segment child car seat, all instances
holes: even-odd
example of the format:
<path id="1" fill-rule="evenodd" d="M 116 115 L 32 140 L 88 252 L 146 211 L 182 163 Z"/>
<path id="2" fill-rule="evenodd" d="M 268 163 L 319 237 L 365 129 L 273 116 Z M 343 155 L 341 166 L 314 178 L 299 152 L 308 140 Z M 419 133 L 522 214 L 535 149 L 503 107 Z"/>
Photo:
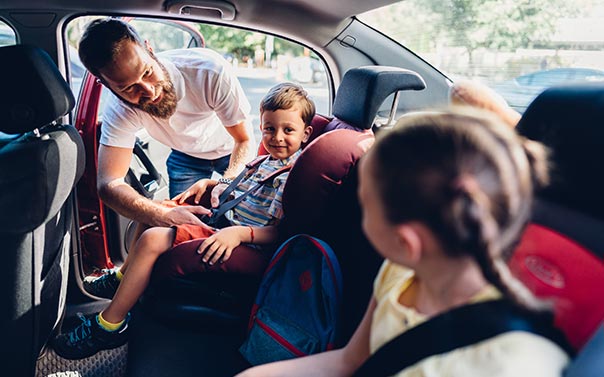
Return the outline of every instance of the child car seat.
<path id="1" fill-rule="evenodd" d="M 76 228 L 73 189 L 85 169 L 83 144 L 77 131 L 72 125 L 62 125 L 56 121 L 70 112 L 75 104 L 73 94 L 51 58 L 41 49 L 23 45 L 0 47 L 0 60 L 3 68 L 0 74 L 3 88 L 0 92 L 0 202 L 0 243 L 2 247 L 4 269 L 0 286 L 1 313 L 0 320 L 2 333 L 9 345 L 2 353 L 0 365 L 7 374 L 21 376 L 34 375 L 36 360 L 47 340 L 60 321 L 64 312 L 69 268 L 69 257 L 73 244 L 71 238 Z"/>
<path id="2" fill-rule="evenodd" d="M 604 165 L 604 86 L 600 84 L 561 87 L 548 89 L 534 100 L 523 116 L 518 126 L 518 132 L 526 137 L 543 142 L 551 151 L 553 167 L 550 186 L 538 193 L 532 219 L 510 263 L 513 272 L 531 289 L 539 296 L 553 300 L 556 324 L 566 335 L 571 344 L 577 349 L 581 348 L 604 319 L 604 301 L 601 296 L 604 289 L 604 203 L 601 196 L 604 191 L 604 179 L 598 170 Z"/>
<path id="3" fill-rule="evenodd" d="M 314 117 L 312 140 L 304 149 L 291 171 L 283 192 L 283 208 L 285 217 L 279 229 L 283 239 L 298 233 L 307 233 L 323 239 L 333 247 L 341 261 L 344 277 L 344 289 L 350 293 L 344 295 L 344 306 L 362 300 L 362 306 L 366 305 L 370 293 L 365 297 L 355 288 L 347 289 L 358 284 L 371 288 L 371 281 L 380 263 L 364 264 L 364 259 L 379 259 L 362 236 L 360 214 L 356 197 L 356 163 L 373 141 L 372 126 L 381 104 L 386 97 L 400 90 L 421 90 L 426 86 L 419 75 L 414 72 L 395 67 L 370 66 L 352 69 L 345 74 L 336 95 L 331 119 L 318 115 Z M 182 279 L 172 279 L 157 285 L 163 290 L 184 292 L 188 303 L 184 305 L 180 294 L 176 305 L 166 305 L 166 299 L 174 298 L 174 293 L 159 295 L 162 299 L 157 308 L 171 311 L 165 315 L 182 315 L 193 308 L 194 315 L 206 314 L 228 320 L 247 317 L 260 277 L 255 277 L 204 273 Z M 346 310 L 346 320 L 361 320 L 356 310 Z M 156 272 L 161 271 L 161 264 L 167 262 L 163 255 L 156 266 Z M 199 244 L 181 244 L 176 248 L 195 247 Z M 196 297 L 197 305 L 190 304 L 190 297 Z M 190 290 L 183 290 L 184 285 Z"/>

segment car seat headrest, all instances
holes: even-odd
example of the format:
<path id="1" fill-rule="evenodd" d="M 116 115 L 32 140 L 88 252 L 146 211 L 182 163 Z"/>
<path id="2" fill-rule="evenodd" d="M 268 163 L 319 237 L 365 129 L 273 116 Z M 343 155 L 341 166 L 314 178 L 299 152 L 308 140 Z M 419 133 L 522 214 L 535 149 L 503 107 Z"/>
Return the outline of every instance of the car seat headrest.
<path id="1" fill-rule="evenodd" d="M 604 178 L 598 171 L 604 164 L 604 92 L 604 84 L 584 84 L 569 86 L 550 88 L 538 96 L 530 105 L 522 117 L 517 127 L 519 133 L 531 139 L 542 142 L 549 147 L 552 153 L 552 165 L 551 184 L 539 194 L 543 198 L 604 220 L 604 201 L 600 199 L 604 188 Z"/>
<path id="2" fill-rule="evenodd" d="M 388 96 L 401 90 L 422 90 L 427 86 L 419 74 L 412 71 L 396 67 L 380 66 L 365 66 L 347 70 L 337 91 L 333 107 L 333 115 L 343 121 L 359 129 L 371 129 L 375 118 L 381 105 Z"/>
<path id="3" fill-rule="evenodd" d="M 361 156 L 367 151 L 374 141 L 374 136 L 372 132 L 361 132 L 344 129 L 340 129 L 323 134 L 308 145 L 295 163 L 288 177 L 283 194 L 284 225 L 287 233 L 291 230 L 297 232 L 310 232 L 322 216 L 332 195 L 337 192 Z"/>
<path id="4" fill-rule="evenodd" d="M 9 134 L 18 134 L 28 132 L 49 124 L 70 112 L 76 103 L 69 86 L 48 54 L 40 48 L 24 45 L 0 47 L 0 59 L 3 68 L 0 74 L 0 81 L 5 89 L 0 92 L 0 131 Z"/>

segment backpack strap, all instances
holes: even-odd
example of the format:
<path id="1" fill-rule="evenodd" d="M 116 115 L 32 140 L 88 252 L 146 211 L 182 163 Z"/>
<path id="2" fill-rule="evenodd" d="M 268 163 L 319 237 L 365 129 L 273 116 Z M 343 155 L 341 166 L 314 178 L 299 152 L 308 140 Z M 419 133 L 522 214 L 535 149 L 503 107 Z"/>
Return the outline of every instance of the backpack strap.
<path id="1" fill-rule="evenodd" d="M 368 377 L 391 376 L 420 361 L 432 355 L 443 354 L 462 347 L 468 346 L 510 331 L 523 331 L 533 333 L 547 338 L 553 341 L 563 348 L 566 352 L 572 355 L 572 350 L 563 335 L 551 325 L 551 315 L 542 313 L 532 313 L 519 308 L 508 300 L 500 299 L 462 306 L 438 315 L 423 323 L 406 331 L 381 347 L 374 354 L 370 356 L 354 375 L 356 377 Z"/>
<path id="2" fill-rule="evenodd" d="M 271 182 L 278 176 L 292 169 L 292 164 L 286 165 L 268 175 L 257 182 L 258 183 L 236 198 L 229 200 L 227 199 L 244 177 L 248 177 L 256 171 L 262 162 L 268 159 L 269 155 L 265 155 L 257 158 L 245 165 L 247 169 L 241 172 L 229 185 L 220 196 L 219 199 L 220 205 L 216 208 L 212 209 L 212 219 L 218 219 L 244 199 L 248 194 L 269 182 Z"/>

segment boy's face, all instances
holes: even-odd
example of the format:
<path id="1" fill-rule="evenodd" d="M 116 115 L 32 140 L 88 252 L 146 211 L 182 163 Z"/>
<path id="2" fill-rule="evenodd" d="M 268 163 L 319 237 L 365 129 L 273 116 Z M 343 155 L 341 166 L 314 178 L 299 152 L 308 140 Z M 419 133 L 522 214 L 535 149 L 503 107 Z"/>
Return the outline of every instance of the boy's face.
<path id="1" fill-rule="evenodd" d="M 262 144 L 274 159 L 286 159 L 300 149 L 302 143 L 307 141 L 312 131 L 312 127 L 306 127 L 302 119 L 300 110 L 296 106 L 289 109 L 281 109 L 274 111 L 262 111 L 261 118 Z"/>

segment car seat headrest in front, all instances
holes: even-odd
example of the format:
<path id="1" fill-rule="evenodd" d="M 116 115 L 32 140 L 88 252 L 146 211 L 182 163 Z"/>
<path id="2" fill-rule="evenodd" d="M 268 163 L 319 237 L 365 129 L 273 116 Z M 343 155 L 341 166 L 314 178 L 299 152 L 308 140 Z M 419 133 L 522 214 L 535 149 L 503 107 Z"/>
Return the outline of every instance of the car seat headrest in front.
<path id="1" fill-rule="evenodd" d="M 510 267 L 515 275 L 538 296 L 553 301 L 556 325 L 563 331 L 572 345 L 578 349 L 587 341 L 604 318 L 604 302 L 600 298 L 604 284 L 604 202 L 601 197 L 604 190 L 604 180 L 599 170 L 604 164 L 604 84 L 590 84 L 551 88 L 542 93 L 530 104 L 518 125 L 518 132 L 528 138 L 542 142 L 551 150 L 551 184 L 537 194 L 530 223 L 510 262 Z"/>
<path id="2" fill-rule="evenodd" d="M 401 90 L 422 90 L 427 86 L 419 74 L 412 71 L 396 67 L 380 66 L 365 66 L 352 69 L 346 72 L 338 89 L 333 106 L 333 116 L 359 129 L 371 129 L 375 118 L 381 105 L 388 96 Z"/>
<path id="3" fill-rule="evenodd" d="M 0 47 L 0 59 L 3 68 L 0 72 L 0 81 L 4 87 L 0 94 L 0 131 L 9 134 L 18 134 L 25 133 L 49 124 L 70 112 L 76 103 L 71 90 L 56 66 L 48 54 L 40 48 L 24 45 L 15 45 L 11 46 Z"/>
<path id="4" fill-rule="evenodd" d="M 539 195 L 556 203 L 573 208 L 604 221 L 604 201 L 601 196 L 604 191 L 604 177 L 599 171 L 604 165 L 604 93 L 604 84 L 595 85 L 577 85 L 553 88 L 546 90 L 534 100 L 526 110 L 517 127 L 519 133 L 531 139 L 540 141 L 549 147 L 551 151 L 552 169 L 551 184 Z"/>

